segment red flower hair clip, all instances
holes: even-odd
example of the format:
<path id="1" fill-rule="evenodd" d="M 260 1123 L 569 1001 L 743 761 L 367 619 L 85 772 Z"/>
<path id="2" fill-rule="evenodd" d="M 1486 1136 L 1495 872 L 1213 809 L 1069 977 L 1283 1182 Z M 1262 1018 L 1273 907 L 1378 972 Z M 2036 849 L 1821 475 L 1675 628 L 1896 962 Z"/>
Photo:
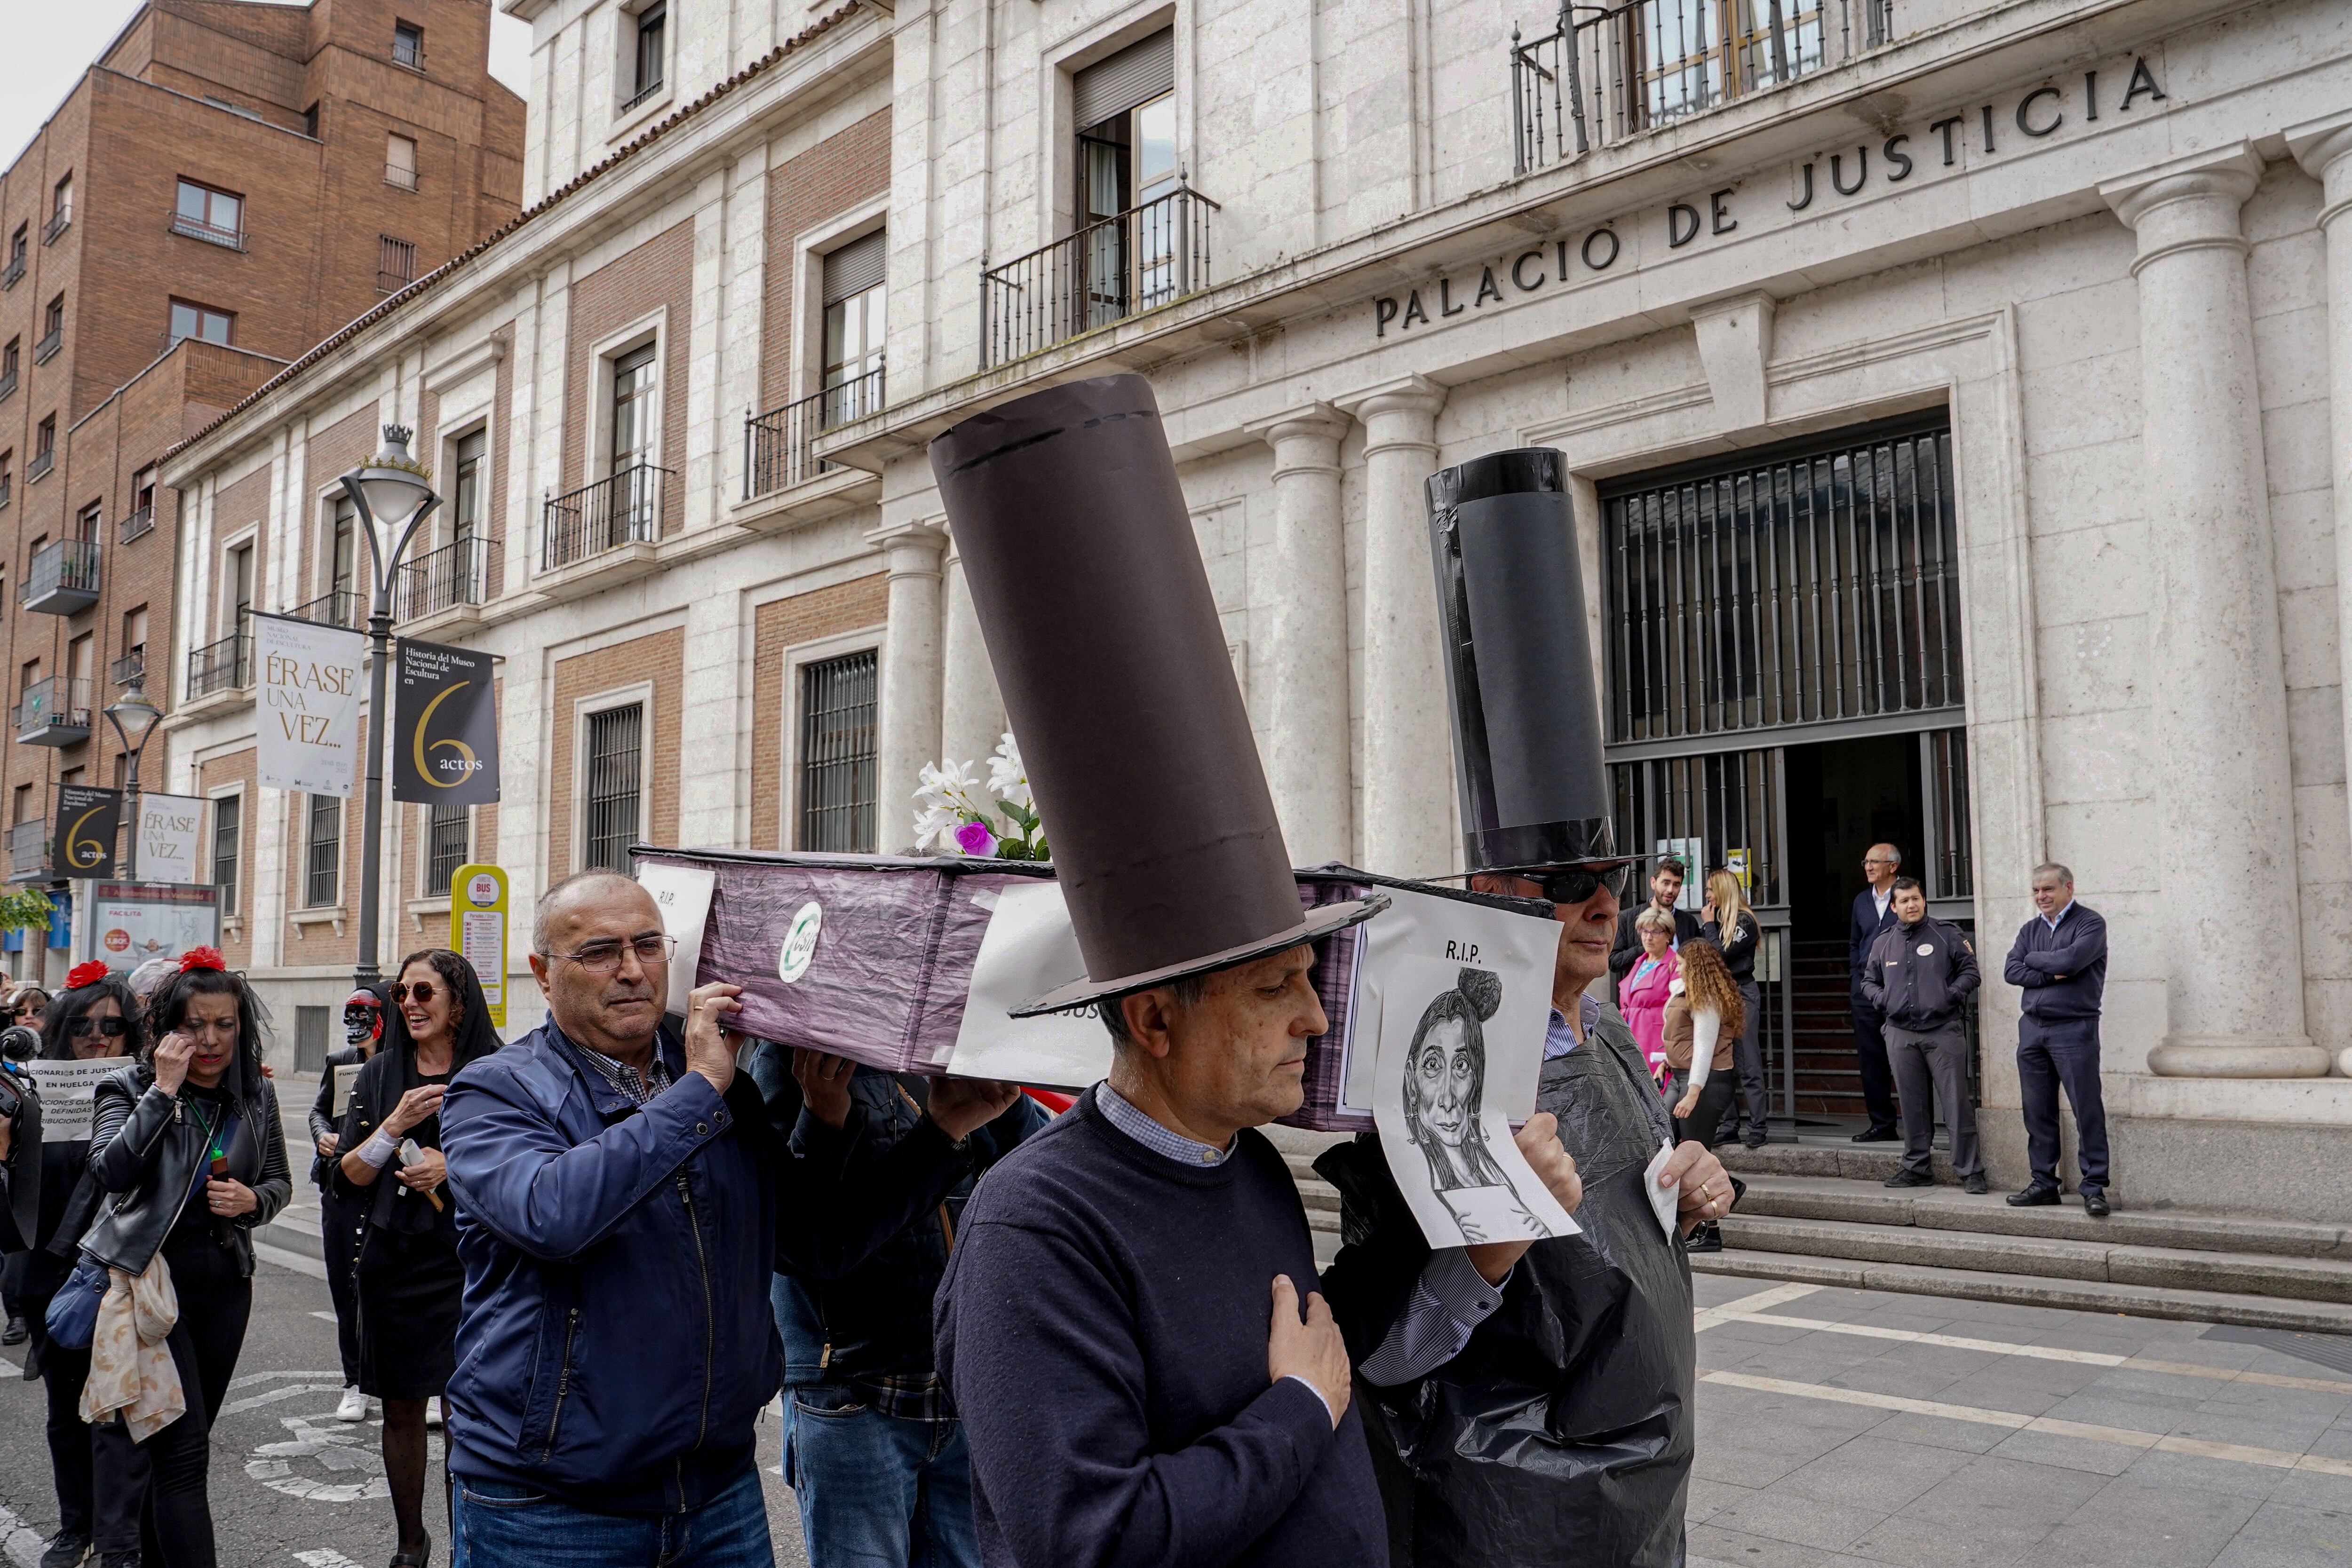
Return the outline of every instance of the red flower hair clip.
<path id="1" fill-rule="evenodd" d="M 186 951 L 179 961 L 179 971 L 184 973 L 195 969 L 226 970 L 225 957 L 218 948 L 208 946 L 201 946 Z"/>
<path id="2" fill-rule="evenodd" d="M 67 989 L 76 989 L 95 984 L 107 978 L 110 971 L 107 963 L 98 960 L 90 960 L 76 966 L 69 970 L 67 978 Z"/>

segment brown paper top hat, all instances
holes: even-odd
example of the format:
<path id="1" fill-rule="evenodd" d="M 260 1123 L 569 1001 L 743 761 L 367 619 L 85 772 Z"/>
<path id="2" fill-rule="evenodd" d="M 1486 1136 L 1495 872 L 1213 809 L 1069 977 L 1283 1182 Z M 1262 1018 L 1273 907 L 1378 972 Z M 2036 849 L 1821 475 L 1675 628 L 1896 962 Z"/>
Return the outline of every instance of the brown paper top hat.
<path id="1" fill-rule="evenodd" d="M 1142 377 L 1118 374 L 1034 392 L 963 421 L 931 442 L 929 454 L 988 651 L 1052 850 L 1088 977 L 1014 1009 L 1017 1016 L 1075 1008 L 1277 953 L 1365 920 L 1387 904 L 1381 896 L 1303 909 L 1152 390 Z"/>
<path id="2" fill-rule="evenodd" d="M 1615 849 L 1580 568 L 1564 455 L 1555 449 L 1500 451 L 1436 472 L 1426 482 L 1467 862 L 1475 871 L 1533 869 L 1564 863 L 1632 860 Z"/>

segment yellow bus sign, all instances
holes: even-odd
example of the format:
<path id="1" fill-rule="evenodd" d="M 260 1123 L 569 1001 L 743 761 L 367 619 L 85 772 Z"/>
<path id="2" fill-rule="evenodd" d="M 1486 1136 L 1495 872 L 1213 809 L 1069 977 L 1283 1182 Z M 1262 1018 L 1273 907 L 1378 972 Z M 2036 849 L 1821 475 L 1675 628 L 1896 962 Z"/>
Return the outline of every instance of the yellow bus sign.
<path id="1" fill-rule="evenodd" d="M 509 881 L 506 872 L 496 864 L 472 863 L 458 867 L 451 877 L 451 928 L 449 946 L 464 957 L 474 969 L 482 987 L 493 1027 L 503 1031 L 507 1024 L 506 983 L 508 976 Z"/>

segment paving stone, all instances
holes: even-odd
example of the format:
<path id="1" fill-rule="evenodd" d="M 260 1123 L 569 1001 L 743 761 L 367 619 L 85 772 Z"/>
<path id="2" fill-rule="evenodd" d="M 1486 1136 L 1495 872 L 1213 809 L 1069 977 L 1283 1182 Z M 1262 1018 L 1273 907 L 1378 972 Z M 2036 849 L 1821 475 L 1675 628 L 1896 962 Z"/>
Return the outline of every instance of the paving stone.
<path id="1" fill-rule="evenodd" d="M 2126 1475 L 2148 1488 L 2177 1488 L 2221 1492 L 2259 1501 L 2276 1496 L 2283 1482 L 2296 1473 L 2278 1469 L 2150 1448 L 2137 1455 Z M 2344 1479 L 2344 1486 L 2352 1490 L 2352 1479 Z M 2307 1500 L 2324 1504 L 2325 1499 Z"/>
<path id="2" fill-rule="evenodd" d="M 2352 1514 L 2301 1507 L 2273 1500 L 2263 1503 L 2212 1562 L 2211 1568 L 2341 1568 L 2352 1556 Z"/>
<path id="3" fill-rule="evenodd" d="M 1823 1550 L 1842 1550 L 1878 1526 L 1888 1517 L 1885 1510 L 1852 1506 L 1785 1491 L 1778 1485 L 1727 1506 L 1711 1517 L 1708 1524 L 1722 1530 Z"/>
<path id="4" fill-rule="evenodd" d="M 2073 1568 L 2207 1568 L 2263 1504 L 2261 1500 L 2236 1497 L 2200 1489 L 2151 1488 L 2137 1476 L 2122 1477 L 2078 1509 L 2045 1538 L 2041 1548 L 2046 1562 Z"/>
<path id="5" fill-rule="evenodd" d="M 2055 1466 L 2112 1478 L 2124 1474 L 2143 1450 L 2108 1442 L 2047 1431 L 2020 1430 L 2009 1434 L 1990 1451 L 1994 1457 L 2023 1462 Z"/>
<path id="6" fill-rule="evenodd" d="M 1893 1513 L 1953 1473 L 1961 1462 L 1950 1450 L 1891 1439 L 1875 1429 L 1794 1470 L 1776 1484 L 1775 1490 L 1830 1503 Z"/>
<path id="7" fill-rule="evenodd" d="M 1720 1509 L 1754 1495 L 1755 1489 L 1706 1478 L 1695 1473 L 1687 1490 L 1685 1518 L 1694 1522 L 1703 1521 Z"/>

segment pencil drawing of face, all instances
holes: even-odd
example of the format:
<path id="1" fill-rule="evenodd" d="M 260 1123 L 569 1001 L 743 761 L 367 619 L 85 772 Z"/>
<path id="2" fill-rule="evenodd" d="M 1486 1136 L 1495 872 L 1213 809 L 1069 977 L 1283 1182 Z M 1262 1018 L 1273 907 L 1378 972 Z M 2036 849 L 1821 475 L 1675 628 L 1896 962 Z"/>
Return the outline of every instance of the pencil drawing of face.
<path id="1" fill-rule="evenodd" d="M 1462 968 L 1454 988 L 1434 997 L 1423 1013 L 1408 1050 L 1402 1088 L 1404 1118 L 1409 1134 L 1429 1162 L 1433 1190 L 1446 1191 L 1500 1183 L 1505 1180 L 1486 1144 L 1479 1120 L 1486 1067 L 1486 1047 L 1482 1024 L 1494 1015 L 1502 996 L 1499 977 L 1485 970 Z"/>

